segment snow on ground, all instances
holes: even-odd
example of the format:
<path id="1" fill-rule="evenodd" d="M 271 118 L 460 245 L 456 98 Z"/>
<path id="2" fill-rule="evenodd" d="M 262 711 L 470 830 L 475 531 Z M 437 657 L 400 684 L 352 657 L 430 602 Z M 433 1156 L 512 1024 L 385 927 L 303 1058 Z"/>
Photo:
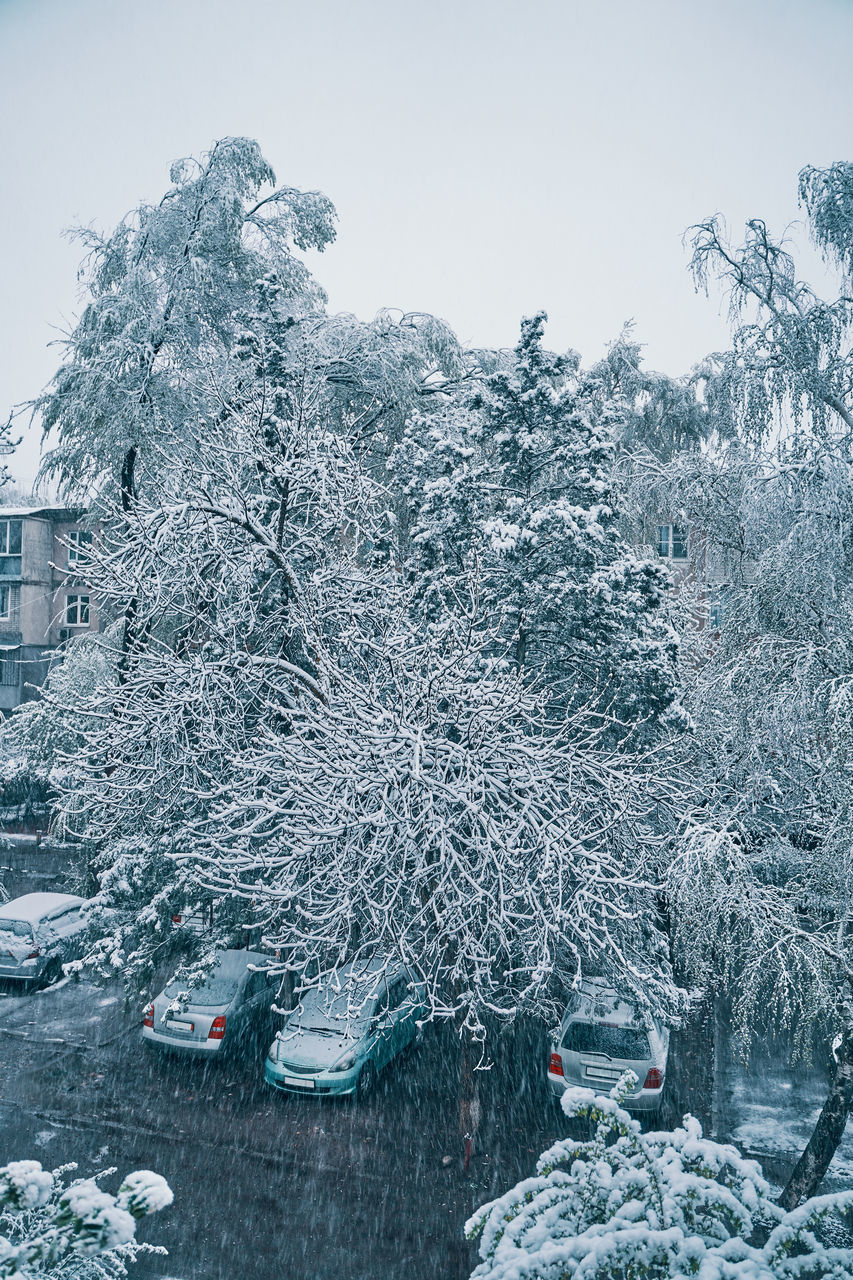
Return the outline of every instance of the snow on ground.
<path id="1" fill-rule="evenodd" d="M 826 1096 L 827 1076 L 820 1062 L 791 1064 L 787 1048 L 780 1046 L 778 1052 L 754 1057 L 748 1066 L 737 1060 L 733 1050 L 718 1039 L 715 1088 L 715 1128 L 718 1139 L 730 1141 L 760 1159 L 767 1158 L 783 1167 L 791 1167 L 808 1142 Z M 849 1125 L 827 1175 L 823 1190 L 849 1187 L 853 1181 L 853 1125 Z"/>

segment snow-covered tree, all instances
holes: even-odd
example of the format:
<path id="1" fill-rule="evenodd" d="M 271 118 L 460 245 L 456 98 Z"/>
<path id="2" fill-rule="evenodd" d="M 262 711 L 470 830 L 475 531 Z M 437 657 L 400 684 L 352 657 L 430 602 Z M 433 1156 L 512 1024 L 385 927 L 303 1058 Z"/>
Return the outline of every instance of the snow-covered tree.
<path id="1" fill-rule="evenodd" d="M 217 366 L 235 339 L 235 321 L 257 302 L 260 281 L 269 283 L 297 315 L 319 308 L 324 298 L 294 249 L 323 249 L 334 237 L 334 210 L 325 196 L 275 186 L 275 176 L 253 139 L 222 138 L 199 160 L 190 158 L 174 162 L 170 175 L 173 185 L 157 205 L 140 205 L 107 236 L 87 228 L 75 233 L 88 252 L 81 274 L 88 298 L 79 322 L 65 341 L 65 358 L 47 391 L 36 402 L 46 436 L 55 432 L 55 445 L 45 457 L 43 473 L 81 491 L 109 477 L 120 482 L 126 505 L 136 492 L 138 458 L 216 405 L 209 397 L 210 380 L 198 381 L 199 368 Z"/>
<path id="2" fill-rule="evenodd" d="M 0 1168 L 0 1276 L 16 1280 L 116 1280 L 127 1275 L 127 1268 L 142 1252 L 165 1254 L 163 1247 L 139 1243 L 135 1238 L 137 1221 L 172 1204 L 173 1194 L 162 1176 L 144 1170 L 128 1174 L 114 1196 L 97 1184 L 115 1170 L 107 1170 L 91 1179 L 67 1178 L 77 1166 L 68 1164 L 49 1173 L 35 1160 L 19 1160 Z"/>
<path id="3" fill-rule="evenodd" d="M 466 1235 L 480 1239 L 480 1261 L 471 1280 L 615 1280 L 676 1280 L 695 1275 L 707 1280 L 845 1280 L 853 1275 L 853 1248 L 830 1243 L 821 1229 L 828 1216 L 846 1212 L 853 1206 L 853 1191 L 818 1197 L 789 1212 L 779 1209 L 757 1163 L 742 1157 L 736 1148 L 704 1138 L 699 1122 L 688 1115 L 678 1130 L 647 1133 L 620 1106 L 624 1080 L 605 1098 L 579 1088 L 566 1090 L 561 1103 L 566 1115 L 593 1124 L 591 1140 L 562 1139 L 539 1157 L 536 1174 L 475 1213 L 466 1225 Z"/>
<path id="4" fill-rule="evenodd" d="M 547 688 L 555 712 L 594 700 L 631 725 L 665 719 L 674 705 L 675 636 L 664 615 L 668 576 L 659 563 L 640 558 L 622 536 L 612 472 L 623 401 L 608 395 L 601 377 L 582 375 L 576 353 L 557 357 L 543 348 L 544 314 L 525 320 L 515 352 L 463 399 L 456 397 L 440 410 L 413 421 L 397 462 L 407 478 L 412 507 L 410 571 L 423 597 L 438 611 L 451 606 L 457 588 L 476 565 L 481 609 L 518 668 Z"/>
<path id="5" fill-rule="evenodd" d="M 426 986 L 432 1016 L 453 1018 L 467 1041 L 523 1010 L 554 1016 L 565 984 L 587 969 L 608 974 L 660 1011 L 678 1004 L 656 911 L 656 873 L 675 803 L 666 754 L 635 731 L 672 705 L 671 636 L 659 614 L 666 579 L 620 542 L 606 481 L 612 446 L 603 417 L 571 380 L 569 365 L 542 350 L 542 319 L 526 323 L 517 358 L 470 400 L 459 388 L 489 361 L 463 355 L 446 327 L 427 317 L 379 317 L 369 325 L 321 313 L 310 281 L 301 303 L 288 274 L 267 262 L 265 276 L 235 299 L 225 338 L 176 347 L 161 370 L 164 406 L 138 449 L 126 433 L 109 456 L 133 449 L 133 485 L 102 485 L 87 578 L 108 616 L 126 620 L 121 639 L 104 639 L 104 679 L 77 702 L 80 738 L 61 754 L 60 809 L 66 832 L 93 845 L 104 913 L 89 959 L 140 982 L 178 941 L 172 915 L 200 901 L 218 908 L 199 962 L 243 925 L 259 928 L 289 971 L 317 983 L 358 954 L 385 952 L 404 961 Z M 485 457 L 503 479 L 478 536 L 484 555 L 465 558 L 442 594 L 431 593 L 406 548 L 417 540 L 388 454 L 419 403 L 464 413 L 490 441 Z M 56 462 L 72 477 L 80 470 L 73 449 L 96 424 L 83 404 L 61 430 Z M 527 639 L 518 604 L 529 580 L 537 628 Z M 516 549 L 500 547 L 499 524 L 521 519 Z M 573 696 L 550 687 L 575 671 Z M 59 713 L 59 685 L 45 696 Z M 187 382 L 189 399 L 168 399 Z"/>
<path id="6" fill-rule="evenodd" d="M 98 845 L 105 903 L 123 914 L 101 953 L 123 969 L 148 963 L 191 886 L 258 923 L 297 971 L 315 963 L 321 975 L 359 950 L 383 948 L 405 960 L 427 983 L 434 1010 L 480 1031 L 483 1014 L 547 1005 L 560 964 L 568 977 L 597 958 L 664 1001 L 673 998 L 648 917 L 654 898 L 648 871 L 662 843 L 659 821 L 673 801 L 657 755 L 615 751 L 607 718 L 582 708 L 556 730 L 523 675 L 495 657 L 496 637 L 481 628 L 473 582 L 468 610 L 426 621 L 388 556 L 373 550 L 382 531 L 375 487 L 336 435 L 278 417 L 274 439 L 249 414 L 197 439 L 198 475 L 184 468 L 180 494 L 135 503 L 134 537 L 93 549 L 91 578 L 101 597 L 118 605 L 133 591 L 149 638 L 118 691 L 109 681 L 76 704 L 84 743 L 63 762 L 62 801 L 66 827 Z M 287 508 L 271 499 L 287 477 Z"/>
<path id="7" fill-rule="evenodd" d="M 77 448 L 98 467 L 133 465 L 133 484 L 101 488 L 89 579 L 108 616 L 126 619 L 122 640 L 103 639 L 104 679 L 77 699 L 83 742 L 64 749 L 61 809 L 66 831 L 95 845 L 105 904 L 119 913 L 98 955 L 146 976 L 189 893 L 219 899 L 265 927 L 297 969 L 319 960 L 322 973 L 356 947 L 389 945 L 427 977 L 434 1008 L 480 1030 L 484 1013 L 545 998 L 561 947 L 569 970 L 597 954 L 671 998 L 666 966 L 642 962 L 652 879 L 640 862 L 662 839 L 657 819 L 671 798 L 652 754 L 613 758 L 609 744 L 649 714 L 648 706 L 628 708 L 630 664 L 660 689 L 660 710 L 673 698 L 664 672 L 671 636 L 659 622 L 660 574 L 632 560 L 616 535 L 605 479 L 612 446 L 576 386 L 561 385 L 570 364 L 542 351 L 542 318 L 528 323 L 507 376 L 495 373 L 465 409 L 487 434 L 504 485 L 481 537 L 490 550 L 488 573 L 473 561 L 454 577 L 442 611 L 424 614 L 422 583 L 399 572 L 400 502 L 387 481 L 383 460 L 403 419 L 417 402 L 461 404 L 458 386 L 484 358 L 464 359 L 446 327 L 424 316 L 381 316 L 370 325 L 321 313 L 316 286 L 295 262 L 291 247 L 320 241 L 319 222 L 295 223 L 329 207 L 290 192 L 247 212 L 267 171 L 250 143 L 221 143 L 200 167 L 178 167 L 175 190 L 95 247 L 92 299 L 43 409 L 60 434 L 53 461 L 71 481 L 84 475 Z M 548 726 L 530 676 L 544 669 L 551 631 L 570 626 L 587 696 L 574 696 L 570 718 Z M 520 513 L 540 549 L 512 569 L 494 540 L 522 482 L 534 495 Z M 535 662 L 519 661 L 518 609 L 504 626 L 506 574 L 519 592 L 530 575 L 539 615 Z M 145 356 L 127 354 L 131 331 L 121 330 L 114 348 L 103 314 L 128 316 L 141 289 Z M 341 813 L 313 854 L 305 842 L 309 794 L 313 816 Z M 117 387 L 126 404 L 99 445 L 97 413 Z M 493 922 L 484 907 L 502 883 L 515 904 Z M 533 480 L 546 451 L 554 446 L 562 479 Z M 321 919 L 302 909 L 308 886 L 331 904 Z M 258 817 L 275 860 L 256 868 Z M 132 385 L 105 376 L 120 348 Z M 622 706 L 614 710 L 609 665 L 620 663 Z M 362 784 L 340 775 L 348 758 L 363 759 Z M 46 691 L 46 704 L 61 716 L 61 676 Z M 414 782 L 409 743 L 420 740 L 423 752 Z M 442 815 L 443 837 L 430 829 L 429 808 Z M 566 626 L 554 592 L 577 616 Z M 193 325 L 192 287 L 200 290 L 198 325 Z M 524 875 L 547 886 L 538 899 Z M 190 271 L 184 259 L 210 253 Z M 137 383 L 139 360 L 154 361 Z M 383 753 L 389 770 L 376 791 Z M 268 235 L 267 216 L 285 220 Z M 575 557 L 561 577 L 559 558 Z"/>
<path id="8" fill-rule="evenodd" d="M 853 667 L 853 479 L 849 452 L 853 386 L 849 260 L 850 165 L 825 171 L 805 170 L 800 192 L 818 244 L 843 273 L 839 298 L 825 303 L 797 276 L 793 259 L 758 220 L 748 223 L 745 245 L 735 249 L 725 241 L 719 218 L 695 228 L 694 269 L 700 284 L 717 274 L 729 288 L 735 325 L 733 351 L 716 356 L 704 366 L 705 400 L 728 440 L 665 465 L 648 464 L 651 500 L 676 504 L 713 553 L 724 584 L 721 627 L 714 643 L 689 646 L 694 665 L 685 667 L 685 700 L 695 724 L 692 746 L 698 807 L 668 876 L 683 953 L 698 974 L 729 977 L 739 1029 L 747 1038 L 779 1019 L 794 1026 L 803 1045 L 815 1030 L 835 1032 L 835 1065 L 829 1096 L 810 1142 L 782 1197 L 788 1208 L 815 1191 L 839 1142 L 853 1098 L 851 951 L 850 714 Z"/>

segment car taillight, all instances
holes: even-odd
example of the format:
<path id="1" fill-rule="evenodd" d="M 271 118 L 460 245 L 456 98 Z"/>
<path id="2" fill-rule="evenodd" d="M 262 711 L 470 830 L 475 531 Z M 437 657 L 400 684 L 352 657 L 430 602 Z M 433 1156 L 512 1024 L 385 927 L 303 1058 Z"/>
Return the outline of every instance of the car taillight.
<path id="1" fill-rule="evenodd" d="M 29 953 L 26 958 L 29 959 L 34 959 L 40 957 L 40 949 L 41 948 L 37 947 Z"/>
<path id="2" fill-rule="evenodd" d="M 220 1039 L 224 1038 L 226 1027 L 226 1018 L 223 1014 L 214 1018 L 209 1031 L 208 1039 Z"/>
<path id="3" fill-rule="evenodd" d="M 143 1021 L 143 1026 L 153 1029 L 154 1023 L 154 1004 L 152 1001 L 146 1008 Z"/>
<path id="4" fill-rule="evenodd" d="M 549 1073 L 555 1075 L 564 1076 L 563 1066 L 561 1056 L 556 1053 L 551 1053 L 549 1063 Z"/>
<path id="5" fill-rule="evenodd" d="M 663 1083 L 663 1074 L 658 1068 L 651 1068 L 647 1074 L 643 1087 L 647 1089 L 657 1089 L 662 1087 Z"/>

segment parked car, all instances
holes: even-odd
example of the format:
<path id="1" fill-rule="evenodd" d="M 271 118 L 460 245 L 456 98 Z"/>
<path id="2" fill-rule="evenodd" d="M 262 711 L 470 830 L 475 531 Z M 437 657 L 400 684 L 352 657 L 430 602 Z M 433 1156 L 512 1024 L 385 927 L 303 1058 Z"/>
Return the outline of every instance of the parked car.
<path id="1" fill-rule="evenodd" d="M 341 968 L 334 982 L 305 993 L 270 1047 L 265 1064 L 266 1083 L 282 1091 L 301 1094 L 368 1096 L 380 1070 L 415 1040 L 420 1040 L 419 1020 L 425 1016 L 424 990 L 400 964 L 378 960 L 368 963 L 351 963 Z"/>
<path id="2" fill-rule="evenodd" d="M 144 1040 L 162 1048 L 188 1054 L 211 1056 L 240 1047 L 252 1032 L 260 1030 L 274 998 L 278 980 L 269 975 L 270 956 L 258 952 L 235 950 L 217 950 L 214 967 L 204 982 L 190 991 L 185 1002 L 179 1001 L 179 995 L 188 989 L 184 980 L 174 977 L 146 1008 L 142 1032 Z"/>
<path id="3" fill-rule="evenodd" d="M 0 905 L 0 979 L 10 979 L 31 984 L 52 982 L 62 976 L 62 964 L 79 956 L 87 923 L 83 910 L 87 899 L 71 894 L 38 892 L 27 894 Z"/>
<path id="4" fill-rule="evenodd" d="M 548 1067 L 548 1080 L 555 1094 L 560 1095 L 568 1086 L 583 1086 L 607 1093 L 628 1068 L 636 1074 L 639 1086 L 622 1103 L 628 1110 L 656 1110 L 660 1105 L 666 1073 L 669 1042 L 669 1031 L 649 1016 L 641 1017 L 634 1006 L 600 979 L 587 979 L 570 1003 L 562 1020 L 556 1043 L 552 1043 Z"/>

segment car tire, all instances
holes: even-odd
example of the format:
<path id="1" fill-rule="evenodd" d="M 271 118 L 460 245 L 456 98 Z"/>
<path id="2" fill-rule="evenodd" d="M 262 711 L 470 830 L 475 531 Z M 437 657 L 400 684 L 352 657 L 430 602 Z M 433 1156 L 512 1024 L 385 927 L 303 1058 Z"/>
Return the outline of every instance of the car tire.
<path id="1" fill-rule="evenodd" d="M 376 1071 L 372 1062 L 368 1061 L 363 1066 L 358 1076 L 356 1088 L 356 1094 L 359 1101 L 366 1100 L 373 1091 L 376 1080 Z"/>
<path id="2" fill-rule="evenodd" d="M 62 963 L 61 959 L 56 958 L 49 963 L 44 972 L 40 980 L 40 985 L 45 988 L 53 985 L 62 978 L 63 974 Z"/>

